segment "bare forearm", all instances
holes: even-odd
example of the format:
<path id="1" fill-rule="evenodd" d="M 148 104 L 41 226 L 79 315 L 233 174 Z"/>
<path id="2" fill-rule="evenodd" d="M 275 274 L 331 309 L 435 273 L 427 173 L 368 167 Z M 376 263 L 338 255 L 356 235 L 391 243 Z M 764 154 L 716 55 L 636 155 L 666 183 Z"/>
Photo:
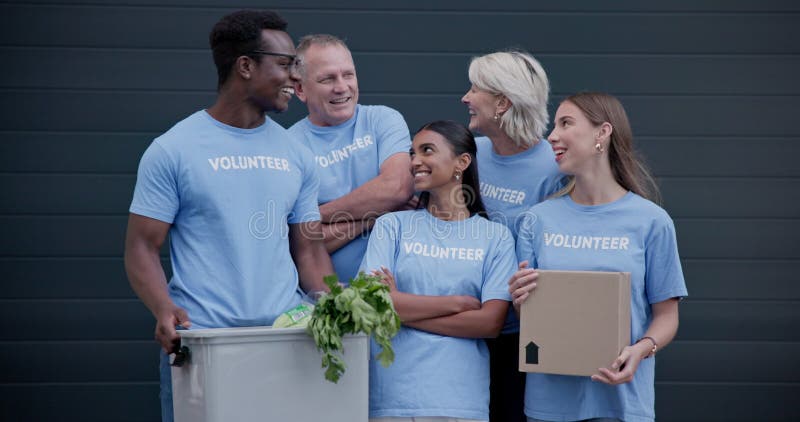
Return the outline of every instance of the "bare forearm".
<path id="1" fill-rule="evenodd" d="M 679 324 L 678 303 L 678 299 L 670 299 L 653 305 L 653 318 L 650 325 L 645 333 L 642 337 L 652 337 L 656 342 L 658 346 L 658 351 L 667 346 L 675 338 Z M 649 351 L 652 346 L 649 341 L 645 340 L 641 342 L 646 346 Z"/>
<path id="2" fill-rule="evenodd" d="M 299 254 L 295 259 L 297 266 L 300 285 L 303 290 L 308 293 L 315 291 L 326 291 L 328 290 L 323 281 L 324 277 L 335 273 L 330 260 L 330 257 L 324 247 L 323 242 L 315 242 L 317 245 L 309 250 Z"/>
<path id="3" fill-rule="evenodd" d="M 497 300 L 492 300 L 483 304 L 482 309 L 462 312 L 451 315 L 404 323 L 407 326 L 432 333 L 454 337 L 471 338 L 493 338 L 497 336 L 502 328 L 509 302 Z"/>
<path id="4" fill-rule="evenodd" d="M 399 181 L 390 179 L 386 177 L 376 177 L 344 196 L 320 206 L 321 220 L 326 223 L 342 221 L 350 221 L 374 219 L 386 213 L 401 208 L 413 194 L 413 188 L 410 182 L 404 179 Z"/>
<path id="5" fill-rule="evenodd" d="M 416 295 L 393 290 L 391 295 L 394 306 L 401 320 L 405 323 L 439 317 L 454 314 L 465 310 L 464 301 L 458 296 L 432 296 Z"/>
<path id="6" fill-rule="evenodd" d="M 297 268 L 300 285 L 303 290 L 308 293 L 316 291 L 327 291 L 323 278 L 334 273 L 333 267 L 322 236 L 322 225 L 319 221 L 291 224 L 289 229 L 290 251 Z"/>
<path id="7" fill-rule="evenodd" d="M 322 224 L 322 234 L 324 239 L 325 247 L 328 253 L 331 254 L 343 247 L 353 240 L 362 235 L 372 227 L 374 223 L 375 219 L 367 220 L 345 221 L 327 224 Z"/>
<path id="8" fill-rule="evenodd" d="M 137 245 L 126 248 L 125 257 L 125 266 L 131 287 L 145 305 L 157 318 L 160 310 L 170 307 L 173 303 L 168 293 L 166 276 L 159 257 L 158 250 L 149 248 L 143 245 Z"/>

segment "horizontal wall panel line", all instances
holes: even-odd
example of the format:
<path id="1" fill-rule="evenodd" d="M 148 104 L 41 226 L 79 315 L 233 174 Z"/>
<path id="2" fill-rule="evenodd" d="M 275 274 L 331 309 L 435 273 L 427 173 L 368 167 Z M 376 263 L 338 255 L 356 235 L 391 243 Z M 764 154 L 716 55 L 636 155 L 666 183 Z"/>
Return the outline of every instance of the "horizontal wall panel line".
<path id="1" fill-rule="evenodd" d="M 800 221 L 800 215 L 796 218 L 760 218 L 762 217 L 754 218 L 728 217 L 689 217 L 673 218 L 674 222 L 686 221 L 690 221 L 699 222 L 703 221 L 714 222 L 721 221 L 730 222 L 734 221 L 749 222 L 757 221 L 784 222 L 793 222 Z"/>
<path id="2" fill-rule="evenodd" d="M 800 383 L 794 382 L 756 382 L 734 381 L 716 382 L 684 381 L 656 381 L 656 385 L 690 386 L 792 386 L 790 387 L 800 386 Z"/>
<path id="3" fill-rule="evenodd" d="M 746 176 L 739 176 L 733 175 L 729 176 L 703 175 L 682 175 L 678 176 L 666 175 L 658 175 L 657 173 L 653 175 L 659 180 L 678 181 L 757 181 L 765 180 L 776 181 L 800 181 L 800 177 L 761 175 L 754 176 L 750 175 Z M 84 176 L 96 176 L 125 177 L 134 176 L 138 173 L 135 171 L 56 171 L 38 170 L 34 171 L 25 170 L 21 171 L 0 171 L 0 176 L 24 176 L 28 175 L 67 176 L 77 175 Z"/>
<path id="4" fill-rule="evenodd" d="M 690 139 L 721 140 L 752 140 L 756 141 L 764 139 L 775 140 L 796 141 L 800 138 L 800 134 L 796 135 L 779 135 L 773 134 L 757 135 L 742 135 L 738 134 L 724 135 L 710 135 L 701 134 L 692 136 L 682 135 L 635 135 L 637 141 L 645 140 L 648 141 L 666 141 L 673 142 L 682 138 Z"/>
<path id="5" fill-rule="evenodd" d="M 38 298 L 34 299 L 30 298 L 21 298 L 17 299 L 13 298 L 0 298 L 0 304 L 5 303 L 22 303 L 26 302 L 33 303 L 68 303 L 72 304 L 77 303 L 95 303 L 99 302 L 104 303 L 139 303 L 141 300 L 134 298 Z"/>
<path id="6" fill-rule="evenodd" d="M 49 87 L 45 86 L 4 86 L 0 83 L 0 93 L 6 90 L 13 93 L 29 92 L 34 93 L 48 92 L 70 94 L 93 93 L 109 93 L 126 94 L 141 93 L 164 94 L 209 94 L 217 91 L 210 89 L 151 89 L 147 88 L 135 89 L 130 88 L 122 89 L 90 88 Z M 724 98 L 732 97 L 741 98 L 797 98 L 800 103 L 800 95 L 792 93 L 740 94 L 724 94 L 700 91 L 692 94 L 681 93 L 676 94 L 666 91 L 656 91 L 641 93 L 618 91 L 612 92 L 615 96 L 623 98 Z M 377 95 L 390 98 L 437 97 L 462 97 L 467 88 L 462 90 L 442 91 L 411 91 L 405 90 L 401 92 L 387 91 L 374 91 L 367 89 L 361 89 L 360 93 L 366 95 Z M 553 97 L 565 97 L 574 93 L 573 92 L 552 92 Z"/>
<path id="7" fill-rule="evenodd" d="M 0 176 L 24 176 L 28 175 L 33 176 L 73 176 L 71 175 L 80 176 L 127 177 L 134 176 L 138 173 L 134 171 L 122 171 L 118 172 L 102 171 L 68 171 L 70 172 L 59 171 L 51 172 L 44 170 L 38 171 L 0 171 Z"/>
<path id="8" fill-rule="evenodd" d="M 28 87 L 0 87 L 0 93 L 16 94 L 21 93 L 51 93 L 72 94 L 93 93 L 132 94 L 150 93 L 155 94 L 212 94 L 216 92 L 214 88 L 195 90 L 196 89 L 175 90 L 153 89 L 129 89 L 81 88 L 82 89 L 66 88 Z M 613 94 L 623 100 L 626 98 L 647 99 L 669 98 L 673 99 L 678 98 L 694 99 L 701 98 L 715 99 L 720 98 L 735 98 L 746 99 L 769 98 L 797 98 L 800 103 L 800 95 L 792 94 L 711 94 L 684 94 L 657 93 L 645 94 L 616 92 Z M 364 95 L 397 98 L 429 97 L 434 98 L 441 97 L 462 96 L 467 88 L 463 90 L 448 92 L 403 92 L 360 90 L 360 94 Z M 552 92 L 551 97 L 565 97 L 572 94 L 572 92 Z"/>
<path id="9" fill-rule="evenodd" d="M 604 53 L 599 53 L 591 51 L 572 51 L 568 53 L 556 53 L 549 51 L 535 54 L 536 58 L 557 57 L 680 57 L 685 57 L 690 59 L 712 57 L 740 57 L 744 58 L 751 57 L 797 57 L 800 53 L 796 52 L 781 53 L 777 52 L 760 53 L 716 53 L 708 51 L 679 53 L 654 53 L 650 50 L 634 50 L 621 53 L 614 52 Z M 51 50 L 58 49 L 83 50 L 111 50 L 128 52 L 145 51 L 168 52 L 211 52 L 206 48 L 163 48 L 140 46 L 99 47 L 92 45 L 73 44 L 67 45 L 34 44 L 24 45 L 0 43 L 0 49 L 47 49 Z M 446 55 L 454 57 L 468 57 L 482 55 L 495 51 L 497 47 L 490 50 L 430 51 L 423 52 L 396 50 L 370 50 L 355 48 L 351 50 L 354 55 L 389 55 L 393 54 L 406 55 L 418 55 L 439 56 Z M 515 48 L 519 43 L 511 43 L 499 49 Z"/>
<path id="10" fill-rule="evenodd" d="M 691 296 L 691 290 L 688 297 L 684 300 L 693 304 L 710 304 L 727 303 L 750 304 L 795 304 L 800 305 L 800 300 L 772 299 L 731 299 L 723 298 L 719 299 L 713 298 L 706 298 L 693 300 Z M 688 288 L 692 288 L 690 284 Z"/>
<path id="11" fill-rule="evenodd" d="M 65 218 L 78 219 L 99 217 L 104 218 L 117 218 L 129 215 L 127 208 L 117 213 L 82 213 L 78 214 L 70 213 L 10 213 L 0 214 L 0 218 L 32 217 L 45 219 L 56 218 Z M 774 222 L 785 222 L 790 223 L 800 221 L 800 215 L 796 218 L 782 217 L 755 217 L 749 218 L 717 216 L 705 216 L 703 217 L 672 217 L 673 221 L 677 223 L 682 222 L 700 222 L 704 221 L 715 222 L 731 222 L 735 221 L 746 222 L 755 222 L 759 221 Z"/>
<path id="12" fill-rule="evenodd" d="M 126 208 L 115 213 L 81 213 L 77 214 L 61 213 L 0 213 L 0 217 L 59 217 L 57 218 L 66 217 L 118 217 L 127 216 L 129 213 L 126 206 Z"/>
<path id="13" fill-rule="evenodd" d="M 752 175 L 742 176 L 733 175 L 729 176 L 716 176 L 694 175 L 666 176 L 660 176 L 656 175 L 657 179 L 661 180 L 678 181 L 695 181 L 699 180 L 708 181 L 743 181 L 756 180 L 785 181 L 800 181 L 800 177 L 778 176 L 766 175 L 750 176 Z M 790 199 L 787 195 L 787 200 Z"/>
<path id="14" fill-rule="evenodd" d="M 466 10 L 459 8 L 445 8 L 433 10 L 418 8 L 376 8 L 339 6 L 335 8 L 305 7 L 277 5 L 269 8 L 280 13 L 317 13 L 341 15 L 363 14 L 430 15 L 461 15 L 468 16 L 472 15 L 489 16 L 607 16 L 611 15 L 628 16 L 672 17 L 689 16 L 750 16 L 754 15 L 784 17 L 788 15 L 800 15 L 796 9 L 789 8 L 765 10 L 753 9 L 738 10 L 734 11 L 678 9 L 649 9 L 645 11 L 634 11 L 626 9 L 580 10 L 566 9 L 562 10 L 542 9 L 537 10 L 508 8 L 504 9 L 495 8 L 489 9 Z M 179 11 L 183 10 L 202 11 L 229 11 L 232 6 L 186 5 L 165 5 L 161 3 L 119 3 L 115 4 L 84 2 L 77 2 L 68 4 L 55 2 L 50 3 L 6 2 L 7 5 L 44 8 L 55 7 L 66 9 L 142 9 L 158 11 Z"/>
<path id="15" fill-rule="evenodd" d="M 155 343 L 155 339 L 149 340 L 136 339 L 126 340 L 119 340 L 97 339 L 93 340 L 89 339 L 82 339 L 78 340 L 0 340 L 0 345 L 18 345 L 28 344 L 33 345 L 72 344 L 84 344 L 88 343 L 103 344 L 148 344 Z"/>
<path id="16" fill-rule="evenodd" d="M 72 340 L 0 340 L 0 345 L 48 345 L 71 344 L 84 344 L 88 343 L 99 344 L 118 344 L 122 345 L 129 344 L 155 344 L 155 339 L 136 339 L 124 340 L 118 339 L 114 340 L 104 339 L 76 339 Z M 716 345 L 760 344 L 769 345 L 800 345 L 800 341 L 762 340 L 675 340 L 670 342 L 667 348 L 680 344 L 691 345 L 697 345 L 701 344 Z"/>
<path id="17" fill-rule="evenodd" d="M 800 134 L 792 136 L 780 135 L 772 135 L 768 134 L 756 136 L 740 135 L 735 134 L 727 135 L 707 135 L 703 134 L 691 135 L 680 134 L 670 135 L 658 135 L 636 134 L 635 138 L 638 142 L 642 141 L 653 142 L 672 142 L 684 140 L 693 142 L 696 140 L 755 140 L 753 141 L 769 140 L 800 141 Z M 56 135 L 63 134 L 78 135 L 82 134 L 89 135 L 148 135 L 154 137 L 160 136 L 163 132 L 147 131 L 98 131 L 76 130 L 4 130 L 0 129 L 0 135 L 11 135 L 18 134 L 22 135 L 37 134 L 49 134 Z"/>
<path id="18" fill-rule="evenodd" d="M 45 130 L 0 130 L 0 135 L 11 135 L 18 134 L 22 135 L 33 134 L 50 134 L 55 135 L 62 134 L 81 135 L 79 134 L 94 135 L 146 135 L 157 136 L 164 132 L 144 131 L 103 131 L 59 130 L 55 131 Z M 766 136 L 762 138 L 769 138 Z M 725 138 L 724 136 L 719 138 Z"/>
<path id="19" fill-rule="evenodd" d="M 119 304 L 126 303 L 140 303 L 140 300 L 136 298 L 0 298 L 0 304 L 9 303 L 19 304 L 22 303 L 39 304 L 54 303 L 60 304 L 101 303 L 115 303 Z M 716 299 L 712 298 L 696 299 L 692 299 L 690 291 L 690 295 L 685 299 L 683 303 L 690 303 L 694 305 L 705 304 L 724 304 L 728 303 L 735 304 L 773 304 L 800 305 L 800 300 L 772 299 Z"/>
<path id="20" fill-rule="evenodd" d="M 663 180 L 670 181 L 763 181 L 765 180 L 789 182 L 800 181 L 800 176 L 795 177 L 791 176 L 775 175 L 749 175 L 745 176 L 727 175 L 722 176 L 714 175 L 687 175 L 683 174 L 679 176 L 667 175 L 660 175 L 654 172 L 653 176 L 659 181 Z M 0 176 L 74 176 L 95 176 L 126 177 L 135 176 L 138 172 L 129 170 L 117 171 L 103 171 L 85 170 L 63 171 L 31 170 L 25 170 L 16 171 L 0 171 Z"/>
<path id="21" fill-rule="evenodd" d="M 62 261 L 81 260 L 79 261 L 88 260 L 98 260 L 102 261 L 115 260 L 119 260 L 121 263 L 123 258 L 122 256 L 105 257 L 107 256 L 99 257 L 88 257 L 80 256 L 82 257 L 64 256 L 42 257 L 10 257 L 0 256 L 0 264 L 4 261 L 34 261 L 45 260 Z"/>
<path id="22" fill-rule="evenodd" d="M 41 259 L 104 259 L 122 259 L 122 254 L 110 254 L 108 255 L 0 255 L 0 259 L 28 259 L 32 260 Z M 168 259 L 169 255 L 160 255 L 162 260 Z"/>
<path id="23" fill-rule="evenodd" d="M 779 53 L 774 52 L 762 53 L 715 53 L 711 52 L 657 53 L 647 50 L 635 51 L 599 53 L 590 51 L 572 51 L 568 53 L 559 53 L 547 52 L 534 54 L 536 58 L 585 57 L 601 57 L 624 58 L 628 57 L 657 58 L 683 57 L 692 59 L 705 58 L 757 58 L 761 57 L 766 58 L 797 57 L 800 53 L 795 52 Z M 128 46 L 100 47 L 93 45 L 72 44 L 68 45 L 33 44 L 28 45 L 6 44 L 0 43 L 0 50 L 9 49 L 27 50 L 32 49 L 94 51 L 101 51 L 106 50 L 118 52 L 171 52 L 180 53 L 195 52 L 212 53 L 209 48 L 166 48 L 135 46 Z M 484 50 L 435 51 L 369 50 L 351 48 L 353 55 L 390 55 L 439 57 L 443 56 L 458 57 L 468 57 L 484 55 L 498 49 Z M 500 48 L 516 48 L 520 43 L 516 42 Z"/>
<path id="24" fill-rule="evenodd" d="M 106 385 L 110 386 L 129 385 L 137 385 L 144 386 L 159 385 L 159 381 L 122 381 L 118 382 L 41 382 L 19 383 L 0 383 L 0 387 L 19 386 L 102 386 Z"/>
<path id="25" fill-rule="evenodd" d="M 688 263 L 744 263 L 754 264 L 765 263 L 800 263 L 800 259 L 776 258 L 682 258 L 681 261 Z M 86 260 L 100 260 L 104 261 L 113 260 L 119 260 L 121 263 L 123 256 L 99 256 L 95 257 L 85 256 L 74 256 L 58 255 L 60 256 L 44 257 L 40 256 L 30 257 L 14 257 L 0 256 L 0 264 L 4 261 L 30 261 L 53 260 L 57 261 Z"/>
<path id="26" fill-rule="evenodd" d="M 527 11 L 532 12 L 634 12 L 661 13 L 667 12 L 678 13 L 714 12 L 720 11 L 722 3 L 727 12 L 746 12 L 750 13 L 767 12 L 793 12 L 800 11 L 799 7 L 790 1 L 772 1 L 760 2 L 744 1 L 702 2 L 679 1 L 667 2 L 643 2 L 629 1 L 615 2 L 615 6 L 608 6 L 603 2 L 547 2 L 541 3 L 517 2 L 503 3 L 502 8 L 488 9 L 480 2 L 443 1 L 435 2 L 412 0 L 400 3 L 392 2 L 373 2 L 361 0 L 338 3 L 336 10 L 409 10 L 470 11 L 480 13 L 496 10 L 507 12 Z M 65 0 L 28 0 L 23 4 L 36 4 L 59 5 L 68 4 L 85 5 L 114 5 L 158 7 L 167 6 L 182 7 L 188 3 L 188 9 L 210 5 L 213 9 L 220 2 L 213 0 L 199 0 L 191 2 L 184 0 L 170 0 L 158 2 L 151 0 L 85 0 L 81 1 Z M 313 9 L 328 10 L 329 1 L 310 0 L 299 3 L 294 0 L 275 0 L 270 3 L 270 8 L 277 10 Z M 237 0 L 231 7 L 245 8 L 250 7 L 262 7 L 264 3 L 253 0 Z M 10 3 L 20 3 L 18 0 Z"/>
<path id="27" fill-rule="evenodd" d="M 767 263 L 800 263 L 800 259 L 782 258 L 682 258 L 681 260 L 686 263 L 704 263 L 702 262 L 711 263 L 746 263 L 750 264 Z"/>
<path id="28" fill-rule="evenodd" d="M 745 344 L 753 344 L 760 345 L 758 344 L 773 345 L 800 345 L 800 341 L 782 340 L 673 340 L 669 345 L 683 344 L 690 345 L 710 344 L 717 345 L 722 345 L 726 344 L 730 345 Z"/>
<path id="29" fill-rule="evenodd" d="M 661 59 L 666 58 L 716 58 L 720 59 L 773 58 L 800 57 L 798 53 L 743 53 L 739 54 L 733 53 L 654 53 L 650 52 L 638 53 L 626 53 L 568 52 L 562 53 L 543 53 L 534 55 L 539 59 L 556 58 L 574 58 L 578 57 L 593 58 L 657 58 Z M 0 45 L 0 50 L 13 50 L 29 52 L 39 50 L 43 52 L 66 51 L 84 52 L 135 53 L 211 53 L 209 48 L 168 48 L 150 47 L 146 48 L 120 47 L 116 48 L 92 46 L 34 46 Z M 487 53 L 481 50 L 456 52 L 450 50 L 446 51 L 386 51 L 350 49 L 355 56 L 410 56 L 433 57 L 470 57 Z"/>

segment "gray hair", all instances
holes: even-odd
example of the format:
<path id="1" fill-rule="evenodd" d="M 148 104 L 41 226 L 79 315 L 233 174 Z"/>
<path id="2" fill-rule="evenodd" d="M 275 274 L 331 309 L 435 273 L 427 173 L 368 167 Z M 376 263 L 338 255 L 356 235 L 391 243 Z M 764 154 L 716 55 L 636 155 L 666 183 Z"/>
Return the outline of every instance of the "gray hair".
<path id="1" fill-rule="evenodd" d="M 519 147 L 530 147 L 543 138 L 549 119 L 547 108 L 549 89 L 549 81 L 541 64 L 529 53 L 521 51 L 503 51 L 472 58 L 468 71 L 470 82 L 478 88 L 496 95 L 502 95 L 509 99 L 512 104 L 508 111 L 503 114 L 500 120 L 500 127 Z"/>
<path id="2" fill-rule="evenodd" d="M 300 39 L 296 48 L 296 66 L 298 73 L 303 77 L 305 72 L 304 60 L 304 56 L 308 49 L 314 45 L 321 46 L 329 46 L 333 45 L 342 47 L 349 52 L 351 51 L 343 40 L 335 35 L 327 34 L 309 34 L 300 38 Z"/>

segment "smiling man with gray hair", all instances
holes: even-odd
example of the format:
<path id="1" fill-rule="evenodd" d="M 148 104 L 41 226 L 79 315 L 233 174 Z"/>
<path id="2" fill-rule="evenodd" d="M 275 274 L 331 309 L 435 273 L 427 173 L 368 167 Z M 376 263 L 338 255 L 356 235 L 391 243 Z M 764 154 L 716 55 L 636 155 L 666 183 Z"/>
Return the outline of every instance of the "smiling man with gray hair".
<path id="1" fill-rule="evenodd" d="M 289 131 L 297 140 L 312 151 L 320 176 L 319 204 L 326 249 L 332 254 L 333 265 L 340 280 L 346 283 L 355 276 L 366 249 L 369 230 L 377 217 L 387 212 L 399 209 L 407 203 L 413 192 L 409 155 L 410 141 L 408 126 L 400 113 L 388 107 L 358 105 L 359 91 L 356 70 L 350 50 L 341 39 L 327 33 L 303 36 L 297 48 L 300 81 L 295 85 L 297 97 L 307 105 L 309 115 L 292 126 Z"/>

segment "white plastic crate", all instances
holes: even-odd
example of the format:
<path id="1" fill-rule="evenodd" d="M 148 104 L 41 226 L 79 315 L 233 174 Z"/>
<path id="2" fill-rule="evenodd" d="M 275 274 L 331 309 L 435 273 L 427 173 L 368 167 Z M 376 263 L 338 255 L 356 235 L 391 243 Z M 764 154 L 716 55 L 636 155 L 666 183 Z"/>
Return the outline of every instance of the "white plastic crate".
<path id="1" fill-rule="evenodd" d="M 368 377 L 369 341 L 366 335 L 346 336 L 343 340 L 346 371 L 337 384 L 325 380 L 319 353 L 312 339 L 303 328 L 274 329 L 269 327 L 249 327 L 179 331 L 183 345 L 189 349 L 189 357 L 182 367 L 172 367 L 174 413 L 176 422 L 238 422 L 261 421 L 292 422 L 359 422 L 368 420 Z"/>

